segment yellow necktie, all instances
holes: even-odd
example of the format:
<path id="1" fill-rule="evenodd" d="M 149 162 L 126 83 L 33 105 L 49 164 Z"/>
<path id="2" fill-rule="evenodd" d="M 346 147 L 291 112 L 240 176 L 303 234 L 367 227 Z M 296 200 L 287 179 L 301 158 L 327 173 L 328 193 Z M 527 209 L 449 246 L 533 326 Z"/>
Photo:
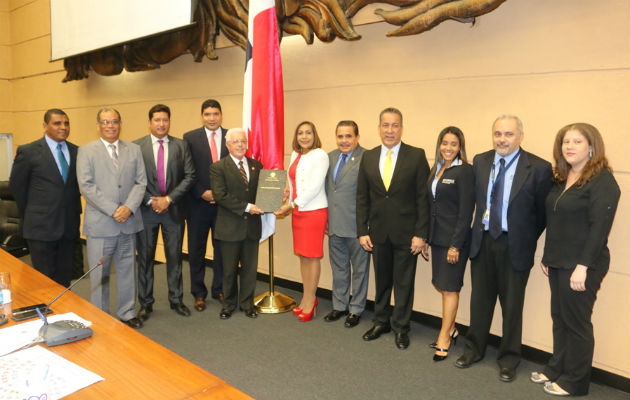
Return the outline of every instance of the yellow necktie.
<path id="1" fill-rule="evenodd" d="M 391 182 L 392 174 L 392 160 L 391 156 L 392 150 L 388 150 L 384 166 L 383 175 L 383 182 L 386 189 L 387 190 L 388 190 Z"/>

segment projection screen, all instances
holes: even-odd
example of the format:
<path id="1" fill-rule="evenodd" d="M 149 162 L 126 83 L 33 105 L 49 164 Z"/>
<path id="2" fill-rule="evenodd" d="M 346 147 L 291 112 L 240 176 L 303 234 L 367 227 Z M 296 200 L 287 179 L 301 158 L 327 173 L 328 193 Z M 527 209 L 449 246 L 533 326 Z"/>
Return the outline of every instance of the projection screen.
<path id="1" fill-rule="evenodd" d="M 196 0 L 50 0 L 51 14 L 51 60 L 56 60 L 133 40 L 190 25 Z"/>

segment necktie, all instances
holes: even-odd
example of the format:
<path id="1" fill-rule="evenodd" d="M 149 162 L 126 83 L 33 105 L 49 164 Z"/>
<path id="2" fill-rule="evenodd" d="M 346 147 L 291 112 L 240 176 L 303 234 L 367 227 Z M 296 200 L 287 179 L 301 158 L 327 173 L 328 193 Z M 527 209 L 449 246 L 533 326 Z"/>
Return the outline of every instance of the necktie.
<path id="1" fill-rule="evenodd" d="M 383 182 L 386 189 L 387 190 L 388 190 L 391 182 L 392 174 L 392 159 L 391 157 L 392 149 L 388 150 L 384 166 L 383 173 Z"/>
<path id="2" fill-rule="evenodd" d="M 501 158 L 499 171 L 491 193 L 491 205 L 490 212 L 489 231 L 492 237 L 496 239 L 502 234 L 502 210 L 503 200 L 505 168 L 505 159 Z"/>
<path id="3" fill-rule="evenodd" d="M 216 133 L 217 132 L 213 131 L 211 136 L 211 140 L 210 147 L 212 159 L 212 163 L 217 162 L 219 159 L 219 155 L 215 141 Z"/>
<path id="4" fill-rule="evenodd" d="M 118 160 L 118 155 L 116 149 L 116 145 L 112 144 L 108 145 L 111 149 L 111 157 L 115 167 L 118 168 L 119 165 Z"/>
<path id="5" fill-rule="evenodd" d="M 163 140 L 158 140 L 159 146 L 158 152 L 157 169 L 157 174 L 158 186 L 160 191 L 162 195 L 165 195 L 166 193 L 165 170 L 164 165 L 165 160 L 164 159 L 164 151 Z"/>
<path id="6" fill-rule="evenodd" d="M 243 161 L 239 161 L 239 169 L 243 179 L 246 185 L 248 184 L 248 181 L 247 174 L 244 168 Z"/>
<path id="7" fill-rule="evenodd" d="M 336 184 L 339 175 L 345 164 L 347 159 L 347 154 L 343 154 L 342 152 L 341 156 L 341 160 L 338 167 L 334 177 L 334 181 Z"/>
<path id="8" fill-rule="evenodd" d="M 62 144 L 58 142 L 57 150 L 57 154 L 59 162 L 61 169 L 61 173 L 64 183 L 67 181 L 69 166 L 64 154 L 63 155 L 62 148 Z"/>

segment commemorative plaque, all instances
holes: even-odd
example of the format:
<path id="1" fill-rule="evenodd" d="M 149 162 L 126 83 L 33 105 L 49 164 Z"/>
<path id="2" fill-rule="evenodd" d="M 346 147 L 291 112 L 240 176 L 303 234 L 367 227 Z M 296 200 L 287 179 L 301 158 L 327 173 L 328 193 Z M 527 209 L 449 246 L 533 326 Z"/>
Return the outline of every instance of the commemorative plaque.
<path id="1" fill-rule="evenodd" d="M 256 196 L 256 205 L 265 212 L 274 212 L 282 206 L 283 194 L 286 183 L 286 170 L 275 170 L 263 169 L 260 172 Z"/>

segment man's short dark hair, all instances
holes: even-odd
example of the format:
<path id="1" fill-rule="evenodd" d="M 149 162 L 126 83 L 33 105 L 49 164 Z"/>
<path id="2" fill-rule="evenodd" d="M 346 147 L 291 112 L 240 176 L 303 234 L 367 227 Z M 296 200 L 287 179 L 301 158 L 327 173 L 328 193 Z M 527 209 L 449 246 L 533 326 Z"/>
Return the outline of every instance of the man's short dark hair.
<path id="1" fill-rule="evenodd" d="M 164 112 L 168 114 L 169 120 L 171 115 L 170 109 L 169 107 L 163 104 L 155 104 L 149 111 L 148 115 L 150 121 L 152 118 L 154 113 L 160 112 Z"/>
<path id="2" fill-rule="evenodd" d="M 201 110 L 202 115 L 204 111 L 204 110 L 210 107 L 219 109 L 219 110 L 222 114 L 222 111 L 221 106 L 219 102 L 213 99 L 207 99 L 202 103 Z"/>
<path id="3" fill-rule="evenodd" d="M 97 112 L 97 122 L 100 122 L 100 115 L 104 112 L 112 111 L 116 113 L 119 121 L 120 123 L 122 120 L 119 111 L 114 108 L 106 107 L 102 108 Z"/>
<path id="4" fill-rule="evenodd" d="M 339 127 L 343 127 L 345 126 L 352 127 L 354 131 L 355 136 L 359 136 L 359 130 L 358 126 L 355 121 L 351 120 L 341 120 L 343 121 L 339 121 L 336 127 L 335 132 L 336 133 Z"/>
<path id="5" fill-rule="evenodd" d="M 399 116 L 400 120 L 400 124 L 402 127 L 403 123 L 403 118 L 402 114 L 400 110 L 394 107 L 388 107 L 381 111 L 381 113 L 379 115 L 379 126 L 382 121 L 382 116 L 386 113 L 391 113 L 396 114 Z"/>
<path id="6" fill-rule="evenodd" d="M 55 108 L 53 108 L 48 110 L 47 110 L 44 115 L 44 121 L 47 125 L 48 124 L 50 120 L 52 115 L 63 115 L 67 117 L 67 115 L 63 110 Z"/>

